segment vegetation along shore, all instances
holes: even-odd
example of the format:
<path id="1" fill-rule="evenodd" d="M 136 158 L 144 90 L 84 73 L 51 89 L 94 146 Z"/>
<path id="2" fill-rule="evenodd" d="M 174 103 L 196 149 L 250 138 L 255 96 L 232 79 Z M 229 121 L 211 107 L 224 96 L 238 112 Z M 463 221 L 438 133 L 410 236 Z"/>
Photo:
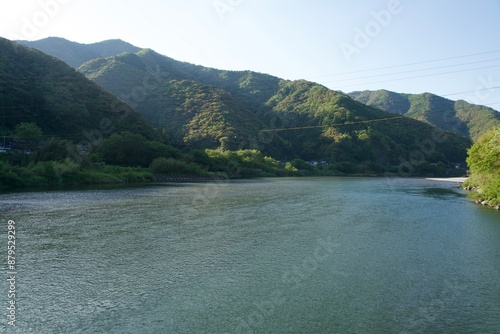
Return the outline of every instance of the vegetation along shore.
<path id="1" fill-rule="evenodd" d="M 384 91 L 343 93 L 306 80 L 291 81 L 252 71 L 226 71 L 180 62 L 147 49 L 141 49 L 119 40 L 84 45 L 57 38 L 50 38 L 36 42 L 15 42 L 0 38 L 0 190 L 28 187 L 71 186 L 96 184 L 146 183 L 163 181 L 202 180 L 290 176 L 390 176 L 447 178 L 465 176 L 469 165 L 470 175 L 464 186 L 474 190 L 475 200 L 495 206 L 500 205 L 499 140 L 500 115 L 496 110 L 459 101 L 453 101 L 430 94 L 411 95 Z M 105 58 L 94 55 L 106 54 Z"/>

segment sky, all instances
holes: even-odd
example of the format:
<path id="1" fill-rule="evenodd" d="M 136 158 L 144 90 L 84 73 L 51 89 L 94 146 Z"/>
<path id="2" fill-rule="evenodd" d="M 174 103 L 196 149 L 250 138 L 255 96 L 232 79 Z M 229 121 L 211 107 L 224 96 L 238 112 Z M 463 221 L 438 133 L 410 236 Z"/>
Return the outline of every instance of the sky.
<path id="1" fill-rule="evenodd" d="M 148 48 L 175 59 L 205 66 L 228 70 L 251 70 L 291 80 L 306 79 L 343 92 L 384 89 L 402 93 L 418 93 L 429 92 L 454 100 L 463 99 L 473 103 L 487 105 L 500 111 L 500 0 L 282 0 L 21 0 L 0 0 L 0 36 L 13 40 L 36 40 L 52 36 L 61 37 L 80 43 L 92 43 L 110 39 L 121 39 L 142 48 Z"/>

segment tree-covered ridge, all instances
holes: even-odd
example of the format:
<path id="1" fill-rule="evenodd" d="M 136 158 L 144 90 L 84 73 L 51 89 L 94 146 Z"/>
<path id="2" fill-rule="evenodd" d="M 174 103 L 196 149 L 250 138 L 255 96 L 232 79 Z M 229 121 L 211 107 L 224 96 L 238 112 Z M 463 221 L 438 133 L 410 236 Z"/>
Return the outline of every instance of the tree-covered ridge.
<path id="1" fill-rule="evenodd" d="M 313 129 L 295 132 L 286 132 L 280 135 L 288 141 L 307 159 L 312 159 L 319 156 L 329 161 L 344 161 L 356 163 L 365 162 L 375 163 L 383 165 L 395 166 L 401 163 L 401 158 L 407 156 L 410 152 L 419 150 L 418 143 L 427 138 L 432 138 L 433 126 L 407 118 L 399 118 L 382 122 L 371 122 L 372 120 L 393 118 L 394 115 L 365 105 L 353 100 L 348 96 L 328 89 L 320 85 L 305 81 L 296 81 L 292 82 L 282 82 L 281 88 L 268 103 L 274 112 L 279 116 L 285 127 L 313 126 L 317 125 L 324 126 L 320 129 Z M 432 152 L 425 157 L 425 161 L 433 163 L 452 161 L 463 161 L 469 141 L 450 133 L 446 141 L 438 144 Z"/>
<path id="2" fill-rule="evenodd" d="M 0 189 L 25 186 L 70 185 L 107 183 L 149 182 L 166 173 L 170 176 L 183 175 L 193 175 L 209 178 L 273 175 L 280 169 L 278 162 L 259 153 L 242 150 L 232 151 L 223 151 L 219 154 L 193 150 L 184 152 L 165 144 L 166 138 L 145 122 L 139 113 L 77 72 L 61 61 L 37 51 L 6 40 L 0 40 L 0 108 L 2 125 L 0 134 L 4 137 L 0 152 Z M 226 141 L 221 137 L 218 146 Z M 217 156 L 225 156 L 222 160 Z"/>
<path id="3" fill-rule="evenodd" d="M 87 61 L 97 58 L 104 58 L 128 52 L 137 52 L 141 49 L 121 40 L 109 40 L 101 42 L 89 44 L 83 44 L 72 42 L 62 38 L 54 37 L 50 37 L 36 41 L 17 41 L 18 43 L 26 46 L 35 48 L 45 53 L 58 58 L 62 60 L 73 68 L 77 68 Z"/>
<path id="4" fill-rule="evenodd" d="M 418 150 L 417 142 L 431 137 L 432 127 L 409 119 L 361 125 L 337 126 L 338 124 L 390 117 L 394 115 L 367 106 L 353 100 L 348 96 L 311 82 L 282 80 L 268 75 L 246 71 L 227 71 L 211 69 L 180 62 L 160 55 L 151 50 L 142 50 L 135 54 L 125 54 L 105 59 L 97 59 L 83 65 L 79 70 L 95 81 L 135 107 L 157 128 L 166 132 L 174 145 L 185 145 L 192 148 L 241 148 L 256 149 L 280 159 L 324 160 L 330 162 L 371 163 L 387 166 L 397 166 L 411 151 Z M 428 163 L 464 161 L 469 142 L 456 136 L 450 136 L 447 142 L 437 145 L 436 150 L 423 158 Z M 326 126 L 321 128 L 296 131 L 260 132 L 266 128 L 299 127 L 304 126 Z M 130 94 L 141 87 L 142 96 Z"/>
<path id="5" fill-rule="evenodd" d="M 174 145 L 185 145 L 192 148 L 241 148 L 256 149 L 280 159 L 324 160 L 329 162 L 372 163 L 386 166 L 396 166 L 413 151 L 419 149 L 417 143 L 431 137 L 432 126 L 409 119 L 405 119 L 369 124 L 338 126 L 338 124 L 391 117 L 393 115 L 354 101 L 348 96 L 307 81 L 286 81 L 264 74 L 247 71 L 223 71 L 176 61 L 148 49 L 134 54 L 125 54 L 105 59 L 96 59 L 81 66 L 79 70 L 90 78 L 135 107 L 157 128 L 166 132 Z M 438 143 L 435 150 L 422 158 L 427 163 L 464 162 L 469 141 L 451 134 L 446 142 Z M 267 128 L 300 127 L 305 126 L 325 126 L 321 128 L 296 131 L 260 132 Z M 135 91 L 142 94 L 131 94 Z"/>
<path id="6" fill-rule="evenodd" d="M 201 177 L 207 179 L 215 178 L 286 175 L 286 171 L 277 160 L 267 157 L 257 150 L 227 150 L 231 138 L 218 137 L 220 132 L 239 135 L 229 127 L 237 113 L 229 113 L 221 109 L 235 109 L 237 102 L 231 100 L 231 94 L 213 87 L 201 84 L 195 90 L 189 81 L 170 81 L 180 95 L 185 94 L 181 101 L 188 104 L 211 103 L 210 96 L 228 98 L 227 106 L 217 109 L 217 113 L 203 112 L 200 118 L 193 117 L 191 122 L 207 128 L 217 141 L 213 150 L 196 150 L 194 145 L 184 146 L 182 151 L 167 144 L 168 131 L 157 132 L 132 108 L 59 60 L 35 50 L 0 38 L 0 134 L 3 140 L 0 146 L 0 189 L 22 187 L 141 182 L 149 182 L 168 177 Z M 119 58 L 134 62 L 132 57 L 125 55 Z M 156 87 L 161 92 L 162 86 L 148 86 L 153 92 Z M 214 117 L 216 121 L 204 119 L 206 115 Z M 194 137 L 201 135 L 196 132 L 187 134 Z M 193 106 L 192 111 L 199 114 L 197 108 Z M 221 128 L 213 127 L 218 121 Z M 250 118 L 248 122 L 255 126 Z"/>
<path id="7" fill-rule="evenodd" d="M 259 131 L 267 125 L 257 116 L 264 113 L 267 108 L 264 104 L 272 94 L 274 87 L 278 87 L 276 78 L 266 75 L 246 71 L 242 72 L 220 71 L 177 61 L 158 54 L 151 50 L 146 49 L 134 54 L 125 54 L 105 59 L 95 59 L 81 66 L 79 70 L 89 78 L 119 97 L 135 108 L 157 129 L 166 131 L 173 144 L 180 146 L 188 146 L 192 148 L 216 148 L 223 144 L 225 148 L 235 149 L 248 148 L 263 150 L 268 154 L 280 155 L 281 143 L 278 136 L 269 142 L 264 144 L 258 140 Z"/>
<path id="8" fill-rule="evenodd" d="M 218 88 L 229 92 L 237 99 L 244 102 L 251 111 L 258 112 L 262 106 L 278 90 L 281 79 L 265 74 L 248 71 L 229 71 L 214 69 L 175 60 L 166 56 L 161 55 L 149 49 L 144 49 L 136 53 L 123 54 L 105 59 L 93 59 L 77 69 L 82 73 L 134 107 L 142 98 L 130 93 L 135 90 L 144 88 L 148 94 L 156 86 L 166 80 L 189 80 Z"/>
<path id="9" fill-rule="evenodd" d="M 488 132 L 479 138 L 469 151 L 467 161 L 470 168 L 470 176 L 465 185 L 465 186 L 476 187 L 477 191 L 476 197 L 481 201 L 487 201 L 491 206 L 500 205 L 500 126 L 495 129 Z"/>
<path id="10" fill-rule="evenodd" d="M 18 151 L 0 155 L 0 179 L 12 186 L 46 185 L 145 181 L 172 175 L 200 175 L 204 177 L 236 177 L 284 175 L 337 175 L 356 174 L 445 175 L 455 163 L 465 161 L 466 150 L 471 143 L 466 139 L 448 133 L 436 140 L 431 126 L 408 118 L 377 121 L 395 116 L 355 101 L 348 96 L 311 82 L 282 80 L 269 75 L 247 71 L 223 71 L 176 61 L 147 49 L 106 58 L 97 58 L 82 65 L 79 70 L 102 87 L 95 84 L 60 61 L 34 50 L 10 42 L 4 49 L 1 80 L 14 89 L 5 89 L 4 105 L 14 105 L 16 112 L 5 119 L 12 123 L 3 126 L 4 133 L 16 141 Z M 17 92 L 20 88 L 26 92 L 24 100 L 36 99 L 37 103 L 20 105 Z M 26 119 L 17 109 L 24 106 L 31 112 Z M 57 120 L 64 116 L 63 111 L 69 113 L 62 123 Z M 35 140 L 42 132 L 43 142 Z M 124 101 L 141 113 L 134 112 Z M 119 97 L 121 101 L 100 87 Z M 19 56 L 12 50 L 17 48 Z M 141 117 L 147 118 L 149 125 Z"/>
<path id="11" fill-rule="evenodd" d="M 0 135 L 10 135 L 16 125 L 22 122 L 32 122 L 39 126 L 45 135 L 59 136 L 76 140 L 87 139 L 85 134 L 94 131 L 99 131 L 101 135 L 114 131 L 133 131 L 151 139 L 157 136 L 150 125 L 145 122 L 139 114 L 108 92 L 104 90 L 58 59 L 48 56 L 37 50 L 20 45 L 4 39 L 0 39 Z"/>
<path id="12" fill-rule="evenodd" d="M 222 145 L 224 149 L 236 149 L 246 146 L 246 142 L 249 136 L 255 135 L 263 126 L 255 114 L 249 111 L 229 93 L 223 90 L 197 82 L 186 80 L 169 80 L 162 83 L 141 102 L 137 106 L 137 110 L 141 112 L 149 121 L 160 129 L 165 129 L 171 143 L 180 146 L 187 146 L 193 148 L 215 148 Z"/>
<path id="13" fill-rule="evenodd" d="M 484 133 L 499 125 L 500 125 L 500 113 L 494 109 L 479 105 L 474 105 L 462 100 L 454 101 L 429 93 L 417 94 L 401 94 L 384 90 L 366 91 L 348 93 L 351 97 L 365 104 L 393 113 L 403 115 L 428 123 L 446 131 L 450 131 L 470 138 L 476 140 Z"/>

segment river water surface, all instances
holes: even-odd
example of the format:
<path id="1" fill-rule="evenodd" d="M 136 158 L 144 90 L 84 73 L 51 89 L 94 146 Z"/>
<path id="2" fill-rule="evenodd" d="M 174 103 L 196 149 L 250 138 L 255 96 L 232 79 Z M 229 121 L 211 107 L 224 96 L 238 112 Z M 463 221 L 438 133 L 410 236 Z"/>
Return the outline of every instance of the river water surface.
<path id="1" fill-rule="evenodd" d="M 8 262 L 3 260 L 0 297 L 2 307 L 0 332 L 25 333 L 499 333 L 500 322 L 500 212 L 473 204 L 455 184 L 418 179 L 354 178 L 287 178 L 191 184 L 172 184 L 116 189 L 48 191 L 1 194 L 0 203 L 5 259 L 7 255 L 7 220 L 16 221 L 16 327 L 7 325 Z"/>

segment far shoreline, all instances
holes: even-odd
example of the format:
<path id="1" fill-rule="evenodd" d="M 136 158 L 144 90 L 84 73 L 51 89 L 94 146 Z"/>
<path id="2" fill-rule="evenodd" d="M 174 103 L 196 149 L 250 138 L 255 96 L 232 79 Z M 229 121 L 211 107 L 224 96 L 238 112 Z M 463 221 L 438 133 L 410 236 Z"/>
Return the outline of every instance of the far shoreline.
<path id="1" fill-rule="evenodd" d="M 426 178 L 426 180 L 436 181 L 447 182 L 452 182 L 461 183 L 465 182 L 468 178 L 466 177 L 452 177 L 448 178 Z"/>
<path id="2" fill-rule="evenodd" d="M 422 179 L 422 176 L 411 177 L 389 176 L 366 174 L 352 174 L 348 175 L 336 175 L 282 176 L 267 176 L 245 177 L 233 178 L 222 175 L 208 175 L 194 176 L 190 175 L 186 176 L 179 175 L 161 176 L 156 175 L 154 181 L 121 182 L 74 184 L 45 185 L 35 186 L 28 186 L 8 187 L 0 188 L 0 194 L 23 192 L 56 191 L 67 190 L 97 190 L 119 188 L 132 188 L 144 186 L 169 185 L 187 183 L 198 183 L 243 180 L 268 179 L 278 179 L 287 177 L 300 179 L 310 177 L 355 178 L 365 177 L 374 178 L 383 178 L 392 177 L 404 179 Z M 462 183 L 469 179 L 466 177 L 432 178 L 428 177 L 423 180 L 446 182 Z"/>

